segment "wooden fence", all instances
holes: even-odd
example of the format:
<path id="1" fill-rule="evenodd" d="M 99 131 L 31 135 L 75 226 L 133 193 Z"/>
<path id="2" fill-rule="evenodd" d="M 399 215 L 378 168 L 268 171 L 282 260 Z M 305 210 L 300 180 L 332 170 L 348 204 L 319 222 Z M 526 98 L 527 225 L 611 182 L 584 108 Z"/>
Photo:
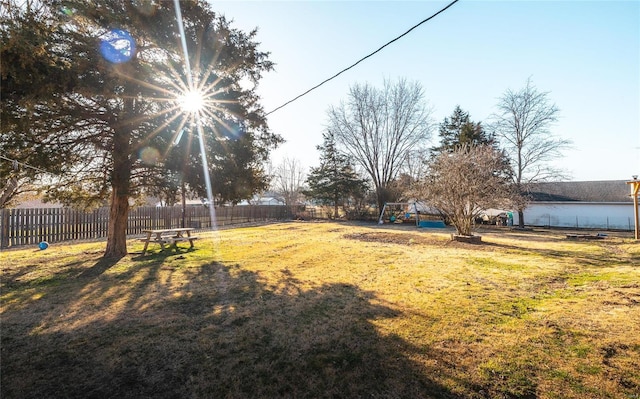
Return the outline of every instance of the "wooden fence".
<path id="1" fill-rule="evenodd" d="M 50 243 L 75 240 L 101 239 L 107 236 L 109 209 L 105 207 L 88 212 L 65 208 L 27 209 L 0 209 L 0 249 L 24 245 L 30 245 L 45 241 Z M 129 212 L 127 234 L 132 235 L 141 234 L 143 230 L 181 227 L 183 222 L 182 207 L 135 207 Z M 221 226 L 260 221 L 292 219 L 291 209 L 284 206 L 236 206 L 232 207 L 215 207 L 215 226 Z M 207 230 L 213 228 L 209 209 L 201 206 L 185 208 L 184 227 L 192 227 L 198 230 Z"/>

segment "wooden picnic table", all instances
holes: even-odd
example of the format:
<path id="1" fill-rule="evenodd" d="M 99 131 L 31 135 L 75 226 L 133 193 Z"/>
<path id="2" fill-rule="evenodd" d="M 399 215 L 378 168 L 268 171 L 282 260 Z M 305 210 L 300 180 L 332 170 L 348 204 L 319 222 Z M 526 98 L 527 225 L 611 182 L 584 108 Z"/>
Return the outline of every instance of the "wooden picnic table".
<path id="1" fill-rule="evenodd" d="M 161 250 L 165 251 L 165 244 L 177 248 L 177 242 L 189 241 L 191 248 L 195 247 L 193 241 L 200 237 L 190 235 L 193 228 L 174 228 L 172 229 L 166 229 L 144 230 L 143 232 L 147 234 L 146 238 L 139 240 L 145 243 L 142 253 L 143 256 L 146 253 L 149 243 L 152 242 L 160 244 Z"/>

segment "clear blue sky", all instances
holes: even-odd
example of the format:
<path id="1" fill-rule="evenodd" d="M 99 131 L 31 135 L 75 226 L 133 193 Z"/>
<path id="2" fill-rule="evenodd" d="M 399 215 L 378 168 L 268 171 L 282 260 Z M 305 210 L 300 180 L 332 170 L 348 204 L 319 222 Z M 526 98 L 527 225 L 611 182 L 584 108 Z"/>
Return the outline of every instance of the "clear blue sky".
<path id="1" fill-rule="evenodd" d="M 270 128 L 285 138 L 286 143 L 273 154 L 273 163 L 277 165 L 284 156 L 298 159 L 306 169 L 319 164 L 317 145 L 321 144 L 327 109 L 345 99 L 350 86 L 357 82 L 381 86 L 384 79 L 406 78 L 422 83 L 436 123 L 440 123 L 459 104 L 476 121 L 486 121 L 495 110 L 497 99 L 509 88 L 519 90 L 530 76 L 538 90 L 550 92 L 549 97 L 561 110 L 559 122 L 553 127 L 553 133 L 573 141 L 573 146 L 557 164 L 568 171 L 573 181 L 629 179 L 633 174 L 640 174 L 640 1 L 485 1 L 461 0 L 446 11 L 354 68 L 268 117 Z M 233 26 L 243 30 L 258 28 L 257 40 L 276 65 L 275 70 L 265 75 L 259 87 L 265 110 L 270 111 L 353 63 L 445 6 L 448 1 L 212 1 L 213 9 L 233 20 Z M 435 130 L 432 145 L 438 141 Z"/>

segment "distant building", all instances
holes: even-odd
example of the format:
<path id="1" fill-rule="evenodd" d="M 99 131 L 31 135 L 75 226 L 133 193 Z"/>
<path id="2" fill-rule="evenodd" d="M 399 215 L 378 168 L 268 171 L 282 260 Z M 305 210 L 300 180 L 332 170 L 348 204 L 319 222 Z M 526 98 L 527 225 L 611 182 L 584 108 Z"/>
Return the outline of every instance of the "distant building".
<path id="1" fill-rule="evenodd" d="M 576 228 L 605 229 L 633 230 L 634 224 L 633 200 L 630 195 L 629 188 L 624 179 L 609 181 L 553 182 L 533 184 L 530 191 L 531 200 L 524 212 L 525 225 L 534 226 Z M 518 214 L 514 211 L 514 224 L 518 224 Z"/>
<path id="2" fill-rule="evenodd" d="M 250 201 L 246 200 L 241 201 L 237 205 L 241 206 L 252 205 L 260 205 L 277 206 L 281 206 L 286 205 L 284 201 L 274 196 L 261 196 L 255 195 Z"/>

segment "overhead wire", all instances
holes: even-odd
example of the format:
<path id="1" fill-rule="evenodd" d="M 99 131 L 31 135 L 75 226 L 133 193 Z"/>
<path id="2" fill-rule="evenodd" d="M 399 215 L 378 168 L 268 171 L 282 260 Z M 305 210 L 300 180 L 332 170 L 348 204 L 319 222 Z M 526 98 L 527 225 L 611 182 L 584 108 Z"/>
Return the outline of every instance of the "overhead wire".
<path id="1" fill-rule="evenodd" d="M 388 46 L 405 36 L 418 27 L 429 21 L 445 11 L 460 0 L 454 0 L 441 9 L 427 18 L 421 21 L 403 33 L 383 45 L 376 50 L 358 60 L 354 63 L 314 86 L 297 96 L 265 114 L 267 116 L 292 103 L 302 97 L 306 95 L 342 74 L 353 68 L 365 60 L 371 57 L 381 51 Z M 44 170 L 22 162 L 0 155 L 0 158 L 11 162 L 15 165 L 20 165 L 44 173 L 51 173 Z"/>
<path id="2" fill-rule="evenodd" d="M 13 159 L 0 155 L 0 159 L 3 159 L 12 162 L 14 169 L 16 165 L 20 165 L 24 167 L 28 168 L 44 173 L 52 173 L 45 170 L 36 167 L 17 160 Z"/>
<path id="3" fill-rule="evenodd" d="M 281 105 L 264 115 L 267 116 L 275 112 L 293 102 L 304 96 L 328 82 L 334 79 L 343 73 L 351 69 L 363 61 L 371 57 L 393 43 L 405 36 L 418 27 L 439 15 L 459 1 L 460 0 L 455 0 L 450 3 L 429 17 L 421 21 L 409 29 L 405 32 L 386 43 L 371 53 L 363 57 L 354 63 L 316 85 L 299 95 Z"/>

